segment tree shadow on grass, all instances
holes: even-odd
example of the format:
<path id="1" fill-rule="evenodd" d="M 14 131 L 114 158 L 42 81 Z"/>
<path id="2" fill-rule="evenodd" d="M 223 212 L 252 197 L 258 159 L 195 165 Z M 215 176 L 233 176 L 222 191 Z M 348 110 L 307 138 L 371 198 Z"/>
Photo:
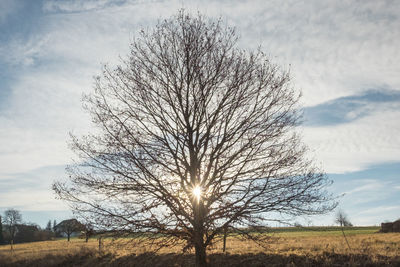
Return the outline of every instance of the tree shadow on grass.
<path id="1" fill-rule="evenodd" d="M 347 255 L 331 253 L 324 253 L 318 256 L 283 255 L 258 253 L 259 254 L 210 254 L 208 257 L 208 266 L 213 267 L 227 266 L 238 267 L 284 266 L 400 266 L 400 256 L 396 257 L 376 256 L 372 257 L 368 255 L 360 254 Z M 154 267 L 167 267 L 194 266 L 194 254 L 180 254 L 172 253 L 166 254 L 146 253 L 137 255 L 133 254 L 128 256 L 116 257 L 111 254 L 100 254 L 94 251 L 83 251 L 79 254 L 57 255 L 48 254 L 33 260 L 26 259 L 7 262 L 5 258 L 0 258 L 0 265 L 3 266 L 97 266 L 121 266 Z"/>

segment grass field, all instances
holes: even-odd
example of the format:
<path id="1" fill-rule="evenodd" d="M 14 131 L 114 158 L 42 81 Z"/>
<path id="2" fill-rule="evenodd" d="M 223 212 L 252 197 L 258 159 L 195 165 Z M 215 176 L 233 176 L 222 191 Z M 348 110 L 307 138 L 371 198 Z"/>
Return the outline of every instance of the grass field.
<path id="1" fill-rule="evenodd" d="M 274 228 L 271 233 L 263 234 L 271 236 L 267 247 L 262 247 L 251 241 L 240 240 L 234 235 L 229 236 L 227 240 L 227 253 L 222 254 L 222 243 L 218 242 L 208 251 L 209 265 L 214 266 L 383 266 L 400 266 L 400 233 L 377 234 L 378 227 L 354 227 L 345 231 L 350 247 L 346 243 L 339 228 L 308 228 L 304 229 L 288 228 Z M 88 243 L 76 238 L 70 241 L 60 240 L 20 244 L 15 245 L 15 250 L 11 253 L 9 245 L 0 246 L 0 266 L 142 266 L 194 266 L 193 252 L 182 254 L 182 247 L 173 247 L 165 248 L 155 253 L 150 246 L 136 245 L 134 239 L 125 239 L 115 240 L 107 239 L 103 241 L 103 250 L 99 252 L 97 239 L 90 239 Z"/>

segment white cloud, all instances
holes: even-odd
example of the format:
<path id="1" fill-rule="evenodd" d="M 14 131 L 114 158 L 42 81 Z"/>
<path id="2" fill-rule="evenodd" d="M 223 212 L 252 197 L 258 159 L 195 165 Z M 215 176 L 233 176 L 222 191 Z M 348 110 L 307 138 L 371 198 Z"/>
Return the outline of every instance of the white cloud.
<path id="1" fill-rule="evenodd" d="M 111 1 L 47 1 L 43 8 L 53 12 L 59 10 L 72 11 L 89 11 L 82 14 L 53 14 L 50 18 L 48 30 L 54 33 L 55 48 L 63 49 L 65 56 L 78 55 L 83 60 L 92 59 L 100 61 L 105 52 L 103 44 L 112 40 L 115 48 L 108 51 L 126 51 L 129 36 L 137 33 L 140 27 L 145 27 L 163 17 L 167 17 L 182 6 L 193 13 L 198 11 L 215 17 L 222 16 L 231 25 L 236 26 L 242 38 L 240 42 L 244 46 L 255 48 L 258 44 L 278 62 L 286 66 L 291 63 L 295 86 L 304 90 L 304 101 L 307 105 L 320 103 L 340 96 L 351 95 L 359 91 L 384 84 L 395 89 L 400 88 L 399 67 L 400 54 L 397 45 L 400 34 L 399 19 L 396 14 L 400 9 L 400 5 L 395 2 L 375 1 L 366 1 L 357 5 L 351 2 L 290 1 L 283 4 L 279 1 L 248 1 L 219 2 L 205 1 L 200 3 L 193 1 L 183 3 L 179 1 L 164 1 L 152 2 L 134 1 L 119 5 Z M 64 45 L 59 41 L 67 39 Z"/>
<path id="2" fill-rule="evenodd" d="M 304 142 L 311 148 L 317 159 L 321 161 L 326 171 L 330 173 L 340 173 L 356 171 L 363 169 L 372 164 L 378 164 L 386 162 L 397 161 L 400 157 L 400 124 L 397 122 L 400 117 L 400 113 L 399 109 L 376 110 L 369 115 L 348 123 L 340 124 L 332 126 L 320 127 L 303 127 Z"/>
<path id="3" fill-rule="evenodd" d="M 68 210 L 68 206 L 64 202 L 55 199 L 55 193 L 51 190 L 51 186 L 54 180 L 65 177 L 65 166 L 61 165 L 57 166 L 53 166 L 6 175 L 0 175 L 0 211 L 9 208 L 15 208 L 19 210 L 26 211 L 60 210 Z"/>
<path id="4" fill-rule="evenodd" d="M 38 190 L 27 188 L 21 189 L 0 194 L 0 203 L 4 203 L 0 208 L 2 209 L 13 208 L 24 211 L 32 211 L 55 210 L 69 210 L 68 205 L 64 202 L 60 200 L 56 200 L 53 192 L 49 189 Z"/>
<path id="5" fill-rule="evenodd" d="M 45 51 L 45 46 L 48 40 L 47 35 L 42 35 L 44 36 L 33 37 L 28 40 L 18 39 L 13 39 L 5 46 L 0 47 L 0 56 L 2 57 L 2 61 L 10 65 L 15 65 L 30 66 L 35 63 L 35 58 L 41 58 L 46 50 Z"/>
<path id="6" fill-rule="evenodd" d="M 108 0 L 65 0 L 61 1 L 53 0 L 48 0 L 44 2 L 43 6 L 43 10 L 46 12 L 80 12 L 94 10 L 104 8 L 108 6 L 114 4 L 112 3 L 116 1 Z"/>
<path id="7" fill-rule="evenodd" d="M 64 74 L 65 68 L 71 68 L 64 65 L 64 69 L 54 69 L 48 72 L 32 72 L 23 76 L 14 84 L 12 93 L 8 102 L 9 107 L 0 117 L 0 145 L 1 149 L 0 158 L 0 173 L 9 173 L 25 171 L 49 165 L 65 164 L 69 162 L 73 155 L 67 147 L 68 132 L 72 131 L 80 133 L 87 131 L 90 126 L 90 121 L 87 115 L 83 113 L 80 102 L 82 91 L 90 88 L 91 75 L 83 76 L 83 68 L 78 76 L 70 69 Z M 79 75 L 87 78 L 82 79 Z"/>
<path id="8" fill-rule="evenodd" d="M 39 154 L 46 150 L 32 148 L 31 153 L 14 147 L 48 143 L 47 151 L 59 151 L 60 159 L 65 155 L 65 136 L 72 126 L 84 127 L 80 105 L 80 93 L 91 88 L 91 75 L 98 74 L 100 62 L 118 63 L 118 56 L 127 54 L 129 40 L 138 32 L 139 28 L 154 24 L 157 19 L 174 13 L 182 5 L 178 1 L 145 3 L 135 2 L 120 6 L 113 5 L 111 1 L 47 1 L 44 6 L 45 11 L 89 11 L 84 13 L 49 15 L 40 32 L 27 40 L 12 40 L 6 48 L 0 51 L 8 63 L 32 66 L 21 73 L 12 87 L 11 109 L 6 111 L 7 119 L 1 135 L 4 144 L 18 135 L 17 131 L 25 132 L 30 139 L 20 137 L 21 142 L 13 145 L 15 154 L 9 161 L 21 162 L 20 157 L 25 158 L 37 168 L 40 162 Z M 206 5 L 189 2 L 183 6 L 194 13 L 197 9 L 212 16 L 221 15 L 239 30 L 242 45 L 251 47 L 261 43 L 266 51 L 284 64 L 293 63 L 294 86 L 304 88 L 304 102 L 309 104 L 352 93 L 377 84 L 399 85 L 398 69 L 399 55 L 397 43 L 399 28 L 394 26 L 399 20 L 393 14 L 395 8 L 380 3 L 366 2 L 356 8 L 348 3 L 337 4 L 292 2 L 283 6 L 273 2 L 256 1 L 252 3 L 238 1 L 233 4 L 228 2 L 211 2 Z M 306 142 L 315 149 L 329 171 L 340 172 L 358 170 L 372 163 L 398 159 L 398 128 L 396 122 L 397 112 L 386 114 L 378 114 L 350 124 L 321 128 L 305 128 Z M 43 160 L 43 165 L 60 162 Z M 388 31 L 380 30 L 383 22 Z M 76 120 L 83 122 L 77 126 Z M 375 128 L 375 122 L 381 125 Z M 37 68 L 40 63 L 45 66 Z"/>
<path id="9" fill-rule="evenodd" d="M 133 31 L 138 32 L 140 22 L 148 20 L 146 11 L 147 5 L 139 4 L 138 6 L 114 7 L 104 10 L 99 9 L 86 14 L 54 14 L 47 17 L 43 24 L 43 28 L 38 30 L 36 35 L 30 36 L 27 40 L 17 39 L 11 40 L 9 44 L 0 49 L 0 53 L 6 63 L 13 66 L 21 66 L 19 72 L 14 74 L 15 81 L 10 86 L 12 91 L 7 100 L 7 109 L 0 112 L 0 122 L 2 126 L 0 130 L 0 159 L 2 163 L 0 167 L 0 174 L 12 173 L 18 171 L 24 171 L 54 164 L 68 164 L 73 154 L 67 149 L 68 131 L 87 132 L 90 126 L 90 120 L 81 107 L 81 93 L 90 91 L 93 83 L 92 77 L 101 71 L 100 63 L 108 62 L 112 65 L 119 62 L 119 55 L 124 56 L 128 53 L 130 39 Z M 162 10 L 168 10 L 172 13 L 177 11 L 174 7 L 170 6 Z M 153 15 L 150 20 L 156 21 L 158 17 Z M 138 15 L 132 18 L 132 13 L 136 11 Z"/>
<path id="10" fill-rule="evenodd" d="M 294 85 L 304 91 L 303 101 L 308 105 L 313 105 L 342 96 L 350 95 L 371 87 L 379 86 L 383 83 L 398 90 L 400 83 L 398 75 L 400 54 L 396 44 L 400 36 L 399 19 L 396 14 L 400 10 L 400 6 L 398 2 L 372 1 L 364 1 L 360 3 L 337 1 L 301 1 L 251 1 L 236 1 L 234 2 L 212 2 L 198 8 L 202 11 L 212 15 L 221 15 L 232 25 L 237 27 L 242 38 L 241 43 L 246 46 L 255 47 L 261 43 L 263 50 L 270 54 L 278 62 L 284 65 L 291 64 L 292 73 L 294 77 Z"/>

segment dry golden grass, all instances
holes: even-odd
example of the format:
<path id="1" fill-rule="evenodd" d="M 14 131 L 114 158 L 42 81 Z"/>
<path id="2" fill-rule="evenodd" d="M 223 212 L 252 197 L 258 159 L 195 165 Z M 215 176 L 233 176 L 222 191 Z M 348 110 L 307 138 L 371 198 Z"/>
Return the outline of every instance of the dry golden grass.
<path id="1" fill-rule="evenodd" d="M 244 241 L 232 236 L 227 239 L 227 254 L 222 254 L 222 242 L 217 242 L 208 252 L 211 266 L 330 266 L 334 265 L 361 266 L 369 265 L 376 266 L 385 265 L 400 266 L 400 234 L 396 233 L 382 234 L 378 233 L 372 234 L 365 234 L 349 235 L 348 239 L 351 249 L 348 248 L 343 236 L 337 234 L 327 235 L 314 235 L 294 233 L 292 234 L 273 234 L 267 248 L 257 245 L 251 241 Z M 99 253 L 97 239 L 92 239 L 87 243 L 80 239 L 73 239 L 69 242 L 63 240 L 18 244 L 14 246 L 14 252 L 10 251 L 10 245 L 0 246 L 0 265 L 23 266 L 150 266 L 193 266 L 193 253 L 181 254 L 182 248 L 177 246 L 162 249 L 156 253 L 152 253 L 153 249 L 149 246 L 136 244 L 130 239 L 111 240 L 107 239 L 103 241 L 103 251 Z"/>

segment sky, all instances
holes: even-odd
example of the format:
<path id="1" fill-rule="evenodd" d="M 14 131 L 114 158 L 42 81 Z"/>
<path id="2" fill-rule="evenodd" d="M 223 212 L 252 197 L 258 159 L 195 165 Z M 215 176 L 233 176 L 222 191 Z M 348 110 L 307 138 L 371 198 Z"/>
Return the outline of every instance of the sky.
<path id="1" fill-rule="evenodd" d="M 238 47 L 251 50 L 259 47 L 276 63 L 292 74 L 291 85 L 303 93 L 301 102 L 304 107 L 304 123 L 299 129 L 304 141 L 310 148 L 309 154 L 334 182 L 328 190 L 338 196 L 339 206 L 354 225 L 375 225 L 400 218 L 400 1 L 327 1 L 311 0 L 307 1 L 281 0 L 194 1 L 64 0 L 0 0 L 0 213 L 9 208 L 20 209 L 24 221 L 45 226 L 48 220 L 60 221 L 72 216 L 67 205 L 56 198 L 50 187 L 53 181 L 65 178 L 65 168 L 75 157 L 68 147 L 69 132 L 79 135 L 91 131 L 90 119 L 82 108 L 81 95 L 93 90 L 93 77 L 101 73 L 101 65 L 106 64 L 114 66 L 129 53 L 129 45 L 141 29 L 151 28 L 161 19 L 168 18 L 182 8 L 193 14 L 199 12 L 212 18 L 222 18 L 227 25 L 235 27 L 240 37 Z M 334 225 L 334 212 L 327 215 L 303 219 L 313 225 Z"/>

